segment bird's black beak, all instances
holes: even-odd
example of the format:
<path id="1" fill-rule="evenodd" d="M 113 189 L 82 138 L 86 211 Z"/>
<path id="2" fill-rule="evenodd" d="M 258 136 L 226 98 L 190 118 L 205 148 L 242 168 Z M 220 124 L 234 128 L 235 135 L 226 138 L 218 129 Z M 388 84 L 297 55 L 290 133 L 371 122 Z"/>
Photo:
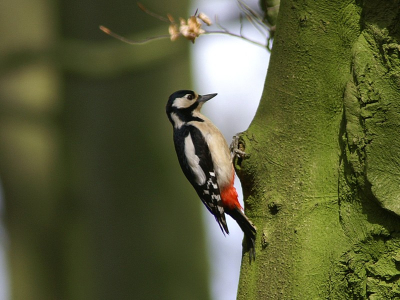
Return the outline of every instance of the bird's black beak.
<path id="1" fill-rule="evenodd" d="M 212 93 L 214 94 L 200 95 L 198 97 L 197 102 L 205 102 L 211 99 L 217 95 L 217 93 Z"/>

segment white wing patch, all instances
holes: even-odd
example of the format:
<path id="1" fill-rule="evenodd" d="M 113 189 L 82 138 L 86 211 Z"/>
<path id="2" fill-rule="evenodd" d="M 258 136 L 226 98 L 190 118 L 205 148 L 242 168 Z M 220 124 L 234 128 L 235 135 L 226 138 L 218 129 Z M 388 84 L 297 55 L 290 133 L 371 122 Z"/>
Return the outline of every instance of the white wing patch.
<path id="1" fill-rule="evenodd" d="M 205 184 L 206 180 L 206 176 L 203 170 L 199 164 L 200 159 L 199 158 L 195 153 L 195 149 L 190 132 L 189 134 L 185 139 L 185 148 L 184 148 L 186 159 L 187 157 L 188 164 L 190 167 L 195 177 L 196 181 L 197 184 L 201 186 L 201 185 Z"/>

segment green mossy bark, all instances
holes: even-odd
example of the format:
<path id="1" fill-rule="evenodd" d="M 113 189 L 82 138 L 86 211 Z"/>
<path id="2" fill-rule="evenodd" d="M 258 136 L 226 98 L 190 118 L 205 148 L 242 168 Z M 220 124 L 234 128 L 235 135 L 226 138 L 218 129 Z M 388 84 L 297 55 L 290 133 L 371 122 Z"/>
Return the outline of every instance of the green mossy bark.
<path id="1" fill-rule="evenodd" d="M 282 1 L 270 65 L 260 106 L 250 128 L 240 137 L 248 157 L 236 163 L 236 168 L 243 185 L 246 213 L 258 228 L 257 247 L 257 260 L 249 266 L 247 257 L 243 259 L 238 299 L 390 299 L 400 296 L 399 280 L 400 276 L 400 220 L 398 216 L 400 209 L 400 75 L 399 42 L 400 32 L 399 1 Z"/>

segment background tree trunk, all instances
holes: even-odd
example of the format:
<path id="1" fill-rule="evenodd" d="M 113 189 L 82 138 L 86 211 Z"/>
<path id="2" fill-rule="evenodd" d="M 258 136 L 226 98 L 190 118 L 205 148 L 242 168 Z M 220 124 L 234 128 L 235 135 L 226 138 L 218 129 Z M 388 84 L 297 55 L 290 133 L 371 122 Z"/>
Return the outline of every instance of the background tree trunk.
<path id="1" fill-rule="evenodd" d="M 257 247 L 258 253 L 256 262 L 249 265 L 247 256 L 243 259 L 238 299 L 392 299 L 400 297 L 400 133 L 400 1 L 287 1 L 281 3 L 273 49 L 261 104 L 251 125 L 240 139 L 249 157 L 235 163 L 243 186 L 247 213 L 258 229 Z"/>
<path id="2" fill-rule="evenodd" d="M 123 0 L 111 1 L 52 1 L 46 0 L 12 1 L 4 0 L 2 4 L 0 23 L 2 28 L 0 94 L 0 171 L 4 187 L 6 220 L 9 238 L 9 261 L 13 299 L 209 299 L 207 269 L 199 201 L 188 201 L 197 197 L 188 185 L 178 184 L 185 181 L 175 157 L 170 125 L 165 114 L 165 106 L 169 95 L 176 90 L 190 87 L 188 43 L 183 41 L 172 44 L 168 39 L 141 46 L 132 46 L 113 39 L 99 30 L 99 25 L 104 25 L 135 40 L 167 33 L 169 25 L 147 15 L 137 8 L 136 3 Z M 146 6 L 162 14 L 170 12 L 180 16 L 187 16 L 188 1 L 146 1 Z"/>

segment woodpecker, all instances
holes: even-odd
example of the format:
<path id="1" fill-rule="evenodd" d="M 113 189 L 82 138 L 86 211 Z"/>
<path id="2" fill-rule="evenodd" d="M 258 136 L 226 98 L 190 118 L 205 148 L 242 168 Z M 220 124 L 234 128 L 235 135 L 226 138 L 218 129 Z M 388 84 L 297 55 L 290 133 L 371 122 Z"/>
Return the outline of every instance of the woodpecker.
<path id="1" fill-rule="evenodd" d="M 246 248 L 249 252 L 250 261 L 255 259 L 255 241 L 256 229 L 250 220 L 246 217 L 238 200 L 238 195 L 234 185 L 234 170 L 230 150 L 225 139 L 220 131 L 208 118 L 201 114 L 200 110 L 205 102 L 215 97 L 217 94 L 200 95 L 190 90 L 180 90 L 170 95 L 166 108 L 166 113 L 173 127 L 173 137 L 176 153 L 182 170 L 188 180 L 192 185 L 203 203 L 216 220 L 223 233 L 229 234 L 225 213 L 231 216 L 238 224 L 244 233 L 246 242 Z"/>

